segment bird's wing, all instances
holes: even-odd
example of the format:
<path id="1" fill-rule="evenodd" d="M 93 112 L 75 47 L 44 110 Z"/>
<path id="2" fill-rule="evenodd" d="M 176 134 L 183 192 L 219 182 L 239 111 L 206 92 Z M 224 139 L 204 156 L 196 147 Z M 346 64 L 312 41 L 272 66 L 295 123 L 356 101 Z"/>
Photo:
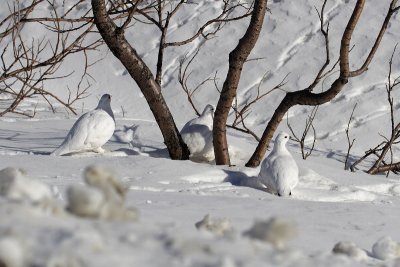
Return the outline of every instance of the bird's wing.
<path id="1" fill-rule="evenodd" d="M 84 146 L 88 149 L 94 149 L 100 147 L 106 143 L 110 139 L 114 132 L 115 128 L 115 123 L 111 116 L 106 112 L 102 110 L 94 110 L 91 114 L 87 119 L 86 125 L 82 127 L 86 129 L 86 134 L 87 132 L 86 138 L 84 141 Z"/>
<path id="2" fill-rule="evenodd" d="M 259 180 L 268 188 L 273 191 L 276 190 L 276 179 L 274 178 L 274 174 L 272 169 L 271 168 L 273 161 L 273 155 L 270 155 L 262 162 L 259 175 Z"/>
<path id="3" fill-rule="evenodd" d="M 94 111 L 92 111 L 82 115 L 74 124 L 68 133 L 62 144 L 54 151 L 53 150 L 52 155 L 62 155 L 78 151 L 82 148 L 87 136 L 86 126 L 85 126 L 90 119 L 91 113 Z"/>
<path id="4" fill-rule="evenodd" d="M 281 156 L 276 158 L 274 162 L 272 170 L 274 178 L 275 178 L 276 188 L 278 192 L 283 191 L 290 192 L 296 185 L 298 181 L 298 168 L 296 163 L 291 156 Z"/>

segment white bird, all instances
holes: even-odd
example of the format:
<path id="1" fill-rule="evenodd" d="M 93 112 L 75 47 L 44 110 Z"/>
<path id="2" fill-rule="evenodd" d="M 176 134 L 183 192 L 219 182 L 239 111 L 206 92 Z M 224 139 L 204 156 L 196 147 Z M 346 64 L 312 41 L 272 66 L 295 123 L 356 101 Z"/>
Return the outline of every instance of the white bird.
<path id="1" fill-rule="evenodd" d="M 104 149 L 102 147 L 113 135 L 115 128 L 115 119 L 110 105 L 111 97 L 109 94 L 104 94 L 101 98 L 96 109 L 86 113 L 79 118 L 74 124 L 62 144 L 54 151 L 50 154 L 56 156 L 69 154 L 78 152 L 91 151 L 99 153 L 104 153 Z"/>
<path id="2" fill-rule="evenodd" d="M 27 200 L 35 202 L 45 201 L 51 199 L 53 195 L 49 187 L 44 183 L 40 181 L 28 178 L 24 170 L 10 167 L 0 170 L 0 195 L 13 200 Z"/>
<path id="3" fill-rule="evenodd" d="M 200 116 L 191 120 L 186 123 L 180 132 L 183 140 L 187 145 L 189 149 L 191 159 L 197 159 L 201 160 L 205 159 L 211 162 L 214 158 L 213 139 L 212 131 L 213 127 L 214 106 L 210 105 L 207 105 Z"/>
<path id="4" fill-rule="evenodd" d="M 289 139 L 289 134 L 282 132 L 276 137 L 273 149 L 270 154 L 266 157 L 262 163 L 259 175 L 260 182 L 266 186 L 268 191 L 272 193 L 276 193 L 280 196 L 287 196 L 292 194 L 292 191 L 298 182 L 298 167 L 295 161 L 290 153 L 286 148 L 286 144 Z"/>

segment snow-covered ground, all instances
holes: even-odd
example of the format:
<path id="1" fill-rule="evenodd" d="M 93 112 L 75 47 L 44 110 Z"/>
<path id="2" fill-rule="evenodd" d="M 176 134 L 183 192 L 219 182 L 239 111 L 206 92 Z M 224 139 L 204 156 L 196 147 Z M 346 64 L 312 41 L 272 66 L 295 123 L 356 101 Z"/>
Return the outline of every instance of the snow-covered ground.
<path id="1" fill-rule="evenodd" d="M 99 53 L 106 58 L 90 69 L 95 81 L 89 97 L 75 106 L 86 111 L 95 107 L 101 94 L 110 92 L 117 125 L 115 135 L 104 147 L 109 151 L 103 155 L 87 154 L 65 157 L 52 157 L 48 154 L 59 145 L 77 118 L 60 109 L 54 115 L 42 98 L 32 98 L 23 103 L 22 110 L 37 109 L 38 114 L 33 120 L 9 115 L 0 118 L 0 170 L 9 167 L 23 168 L 28 178 L 49 185 L 55 200 L 34 203 L 7 199 L 0 196 L 0 257 L 9 267 L 32 266 L 329 266 L 399 266 L 400 260 L 392 259 L 399 256 L 399 240 L 400 179 L 392 174 L 387 178 L 382 175 L 371 176 L 360 170 L 355 173 L 343 170 L 347 146 L 345 129 L 354 104 L 358 103 L 350 134 L 356 140 L 350 156 L 352 161 L 383 140 L 379 133 L 386 134 L 390 131 L 389 107 L 386 98 L 385 83 L 390 55 L 400 36 L 399 14 L 396 14 L 367 73 L 351 80 L 344 90 L 334 101 L 319 108 L 315 122 L 317 137 L 315 152 L 306 160 L 302 160 L 299 145 L 289 142 L 288 147 L 299 166 L 300 180 L 291 197 L 279 198 L 255 187 L 254 180 L 259 170 L 243 167 L 256 146 L 254 138 L 229 130 L 230 151 L 234 167 L 216 166 L 212 164 L 170 160 L 155 122 L 140 91 L 120 65 L 104 47 Z M 272 87 L 290 73 L 285 89 L 290 91 L 306 87 L 324 60 L 324 46 L 318 32 L 318 19 L 313 6 L 321 6 L 321 1 L 286 1 L 270 1 L 271 14 L 267 15 L 262 35 L 250 58 L 266 57 L 261 60 L 246 63 L 238 94 L 239 100 L 244 102 L 256 93 L 258 83 L 266 70 L 272 73 L 261 87 L 265 90 Z M 129 189 L 126 196 L 126 207 L 136 207 L 140 219 L 109 221 L 95 218 L 87 219 L 72 215 L 63 208 L 67 205 L 67 189 L 72 185 L 84 185 L 83 172 L 88 165 L 99 165 L 110 169 Z M 227 67 L 227 56 L 245 29 L 247 21 L 241 21 L 224 28 L 218 36 L 204 45 L 194 67 L 193 85 L 218 71 L 220 87 Z M 195 116 L 177 82 L 178 58 L 185 54 L 194 52 L 199 42 L 177 49 L 167 49 L 163 81 L 165 86 L 163 91 L 179 128 Z M 352 68 L 357 68 L 368 53 L 385 14 L 389 1 L 369 1 L 353 39 L 355 47 L 351 54 Z M 184 39 L 207 15 L 218 13 L 218 1 L 205 0 L 178 15 L 179 20 L 171 22 L 170 40 Z M 340 37 L 355 1 L 328 1 L 327 12 L 330 21 L 332 58 L 337 58 Z M 255 106 L 248 119 L 250 127 L 260 135 L 283 93 L 276 91 Z M 129 33 L 128 38 L 146 40 L 135 44 L 138 51 L 154 70 L 158 35 L 156 28 L 143 28 Z M 249 229 L 258 221 L 270 221 L 273 217 L 284 225 L 275 227 L 259 223 L 261 231 L 278 233 L 278 238 L 288 239 L 286 246 L 276 247 L 272 243 L 253 239 Z M 196 229 L 195 224 L 207 215 L 231 229 L 224 235 Z M 300 134 L 311 108 L 296 106 L 289 111 L 289 118 L 293 128 Z M 210 83 L 195 95 L 195 102 L 200 110 L 207 104 L 216 104 L 217 92 Z M 73 79 L 48 82 L 60 94 Z M 353 242 L 359 249 L 345 243 L 334 249 L 353 255 L 333 254 L 332 249 L 340 241 Z M 396 52 L 393 69 L 394 77 L 400 73 L 400 54 Z M 72 58 L 64 68 L 76 69 L 78 62 Z M 397 92 L 394 91 L 395 115 L 399 115 Z M 279 128 L 288 131 L 285 120 Z M 329 79 L 317 91 L 329 86 Z M 4 17 L 7 10 L 0 10 L 0 17 Z"/>

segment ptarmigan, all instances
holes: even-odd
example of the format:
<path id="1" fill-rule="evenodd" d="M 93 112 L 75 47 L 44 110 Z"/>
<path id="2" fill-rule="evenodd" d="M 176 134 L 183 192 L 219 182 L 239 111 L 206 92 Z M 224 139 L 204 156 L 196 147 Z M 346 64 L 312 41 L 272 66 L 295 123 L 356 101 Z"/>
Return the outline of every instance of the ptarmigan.
<path id="1" fill-rule="evenodd" d="M 280 196 L 287 196 L 292 194 L 293 188 L 297 185 L 298 181 L 298 167 L 295 161 L 290 153 L 286 148 L 286 144 L 289 139 L 289 134 L 282 132 L 276 137 L 273 149 L 270 154 L 266 157 L 262 163 L 259 175 L 260 182 L 266 186 L 268 191 L 272 193 L 276 193 Z"/>
<path id="2" fill-rule="evenodd" d="M 181 131 L 181 135 L 183 140 L 187 145 L 191 154 L 191 159 L 204 160 L 212 161 L 214 159 L 213 142 L 212 133 L 213 125 L 214 107 L 211 105 L 207 105 L 200 116 L 187 122 L 184 126 Z"/>
<path id="3" fill-rule="evenodd" d="M 113 135 L 115 128 L 115 119 L 110 105 L 111 97 L 109 94 L 104 94 L 101 98 L 96 109 L 86 113 L 77 120 L 71 129 L 60 147 L 51 153 L 51 155 L 64 155 L 78 152 L 91 151 L 102 153 L 105 151 L 101 148 Z"/>

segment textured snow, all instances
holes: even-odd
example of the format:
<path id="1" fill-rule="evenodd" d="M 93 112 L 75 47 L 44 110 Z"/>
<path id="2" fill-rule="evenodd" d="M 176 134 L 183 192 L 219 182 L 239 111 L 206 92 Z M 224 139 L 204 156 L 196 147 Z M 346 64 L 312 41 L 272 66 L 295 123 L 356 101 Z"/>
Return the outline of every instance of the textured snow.
<path id="1" fill-rule="evenodd" d="M 315 151 L 306 161 L 302 160 L 298 144 L 289 141 L 287 147 L 299 166 L 299 181 L 292 196 L 281 198 L 265 192 L 256 179 L 261 168 L 252 169 L 243 167 L 256 146 L 254 138 L 228 129 L 228 138 L 232 167 L 170 160 L 160 132 L 143 95 L 119 62 L 104 47 L 89 54 L 90 63 L 105 58 L 90 68 L 93 81 L 90 96 L 76 103 L 79 116 L 68 115 L 59 104 L 54 115 L 43 98 L 35 96 L 22 103 L 22 111 L 37 110 L 37 117 L 31 119 L 10 115 L 0 118 L 0 170 L 10 167 L 24 170 L 23 187 L 35 181 L 46 187 L 51 197 L 51 202 L 38 203 L 29 199 L 22 201 L 0 195 L 0 263 L 8 267 L 31 266 L 225 266 L 395 266 L 399 264 L 398 256 L 400 191 L 400 182 L 397 176 L 370 176 L 360 170 L 355 173 L 343 170 L 347 146 L 345 131 L 353 105 L 358 103 L 350 129 L 350 138 L 356 138 L 350 157 L 351 162 L 358 159 L 366 150 L 382 141 L 381 135 L 390 132 L 389 108 L 386 97 L 385 85 L 389 58 L 400 36 L 399 14 L 396 14 L 368 71 L 361 76 L 351 79 L 344 89 L 331 103 L 320 106 L 315 121 L 317 139 Z M 321 1 L 275 1 L 268 2 L 271 13 L 267 14 L 261 37 L 250 57 L 261 59 L 249 61 L 244 65 L 238 92 L 238 104 L 248 103 L 256 96 L 259 83 L 263 93 L 277 84 L 290 72 L 284 90 L 292 91 L 304 88 L 313 80 L 324 60 L 324 47 L 314 6 L 320 7 Z M 163 78 L 163 94 L 180 130 L 195 115 L 177 81 L 179 59 L 193 54 L 202 45 L 191 74 L 190 85 L 195 86 L 218 71 L 217 83 L 221 88 L 227 69 L 228 55 L 246 29 L 248 20 L 226 25 L 218 35 L 205 44 L 200 40 L 186 46 L 166 49 Z M 108 151 L 103 154 L 87 153 L 66 157 L 48 157 L 49 153 L 61 144 L 66 134 L 80 115 L 97 105 L 99 97 L 106 93 L 112 95 L 116 127 L 115 135 L 103 147 Z M 89 210 L 106 203 L 107 194 L 114 201 L 121 201 L 118 187 L 112 186 L 113 194 L 86 183 L 84 171 L 89 166 L 100 166 L 113 176 L 107 183 L 121 182 L 127 188 L 123 198 L 125 210 L 139 217 L 136 222 L 130 218 L 93 216 L 82 217 L 69 211 L 73 201 L 87 201 Z M 383 20 L 390 1 L 367 1 L 364 12 L 352 38 L 351 69 L 357 69 L 366 57 Z M 169 41 L 182 40 L 192 35 L 198 25 L 203 24 L 207 16 L 218 14 L 221 1 L 201 0 L 180 12 L 170 23 L 171 28 L 167 35 Z M 331 60 L 336 61 L 339 51 L 340 39 L 355 1 L 335 0 L 327 3 L 326 12 L 330 27 Z M 135 27 L 126 31 L 127 38 L 154 71 L 157 58 L 159 29 L 151 26 Z M 255 105 L 246 120 L 250 129 L 261 135 L 273 112 L 285 93 L 277 89 Z M 65 59 L 65 65 L 56 74 L 61 76 L 76 70 L 68 79 L 46 81 L 49 89 L 66 100 L 69 88 L 75 88 L 82 72 L 82 59 L 76 55 Z M 275 217 L 290 225 L 289 230 L 296 228 L 297 235 L 288 235 L 280 249 L 263 237 L 270 235 L 268 224 Z M 207 104 L 216 105 L 219 95 L 213 84 L 207 84 L 194 95 L 194 103 L 199 109 Z M 300 135 L 310 111 L 310 107 L 296 106 L 289 110 L 288 119 L 293 129 Z M 221 235 L 196 229 L 195 224 L 208 213 L 210 220 L 205 219 L 205 228 L 222 230 L 229 221 L 230 233 Z M 49 36 L 55 37 L 28 24 L 21 32 L 25 38 Z M 333 73 L 315 90 L 319 92 L 327 89 L 337 73 Z M 393 76 L 400 74 L 400 59 L 397 51 L 393 63 Z M 399 94 L 397 90 L 393 92 L 396 119 L 399 114 Z M 39 17 L 49 14 L 44 5 L 35 15 Z M 0 95 L 2 108 L 10 99 L 8 95 Z M 289 131 L 284 120 L 277 131 Z M 253 239 L 244 234 L 255 227 L 259 230 L 252 232 Z M 8 11 L 0 8 L 0 17 L 4 17 Z M 308 135 L 306 145 L 311 144 L 313 138 Z M 392 150 L 397 158 L 399 150 L 397 146 Z M 370 162 L 365 162 L 360 169 L 367 167 Z"/>

